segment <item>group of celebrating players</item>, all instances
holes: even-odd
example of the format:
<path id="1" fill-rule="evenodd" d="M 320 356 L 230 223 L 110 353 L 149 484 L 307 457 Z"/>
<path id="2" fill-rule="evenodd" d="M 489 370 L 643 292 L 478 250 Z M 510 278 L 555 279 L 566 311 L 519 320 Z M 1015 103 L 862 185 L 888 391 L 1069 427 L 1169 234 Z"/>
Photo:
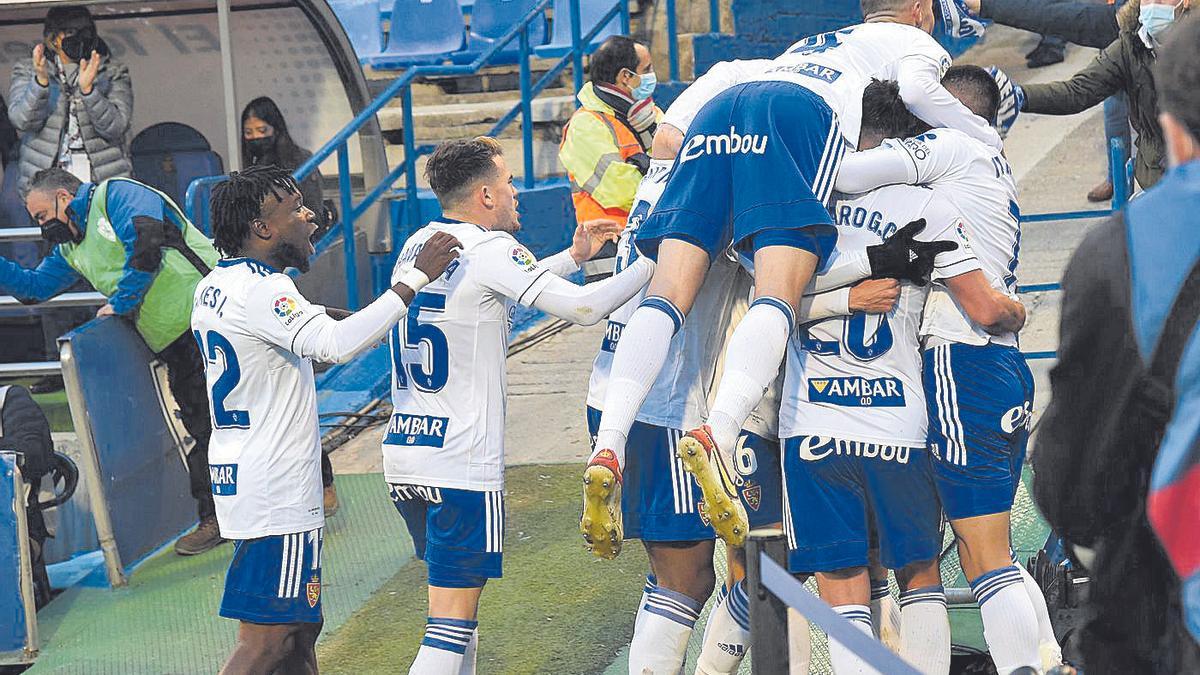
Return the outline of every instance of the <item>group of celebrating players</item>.
<path id="1" fill-rule="evenodd" d="M 1030 429 L 1034 382 L 1016 343 L 1026 312 L 1015 296 L 1021 221 L 1015 183 L 994 123 L 1003 97 L 984 69 L 956 65 L 932 37 L 931 0 L 862 0 L 865 23 L 801 40 L 776 59 L 718 63 L 670 105 L 654 139 L 653 158 L 625 227 L 603 221 L 582 223 L 567 250 L 539 261 L 512 236 L 520 227 L 511 172 L 494 139 L 445 142 L 429 159 L 426 172 L 444 212 L 403 244 L 389 290 L 354 315 L 308 303 L 282 269 L 307 269 L 314 221 L 286 171 L 260 167 L 233 175 L 213 192 L 214 243 L 226 257 L 197 289 L 192 323 L 206 357 L 214 423 L 210 459 L 221 534 L 236 541 L 220 614 L 241 621 L 238 644 L 223 672 L 317 672 L 313 647 L 321 625 L 321 480 L 312 360 L 344 361 L 388 336 L 394 409 L 382 447 L 389 493 L 429 571 L 429 618 L 411 674 L 475 673 L 479 598 L 488 578 L 500 577 L 504 537 L 505 354 L 512 312 L 518 303 L 582 325 L 608 321 L 586 398 L 594 449 L 583 477 L 582 535 L 595 556 L 614 558 L 627 538 L 641 538 L 651 561 L 630 647 L 630 673 L 680 673 L 695 622 L 717 583 L 712 560 L 717 536 L 728 544 L 729 569 L 706 627 L 697 673 L 736 673 L 750 643 L 742 545 L 750 528 L 781 526 L 787 537 L 789 572 L 816 577 L 821 597 L 858 630 L 880 637 L 923 673 L 949 672 L 950 630 L 939 565 L 944 519 L 955 531 L 962 568 L 980 605 L 986 641 L 999 672 L 1051 668 L 1061 661 L 1041 591 L 1011 555 L 1009 520 Z M 616 275 L 584 286 L 563 279 L 619 234 Z M 838 674 L 870 671 L 852 651 L 831 639 L 832 669 Z M 793 672 L 807 672 L 808 628 L 793 618 Z M 888 569 L 901 589 L 898 611 L 888 592 Z"/>

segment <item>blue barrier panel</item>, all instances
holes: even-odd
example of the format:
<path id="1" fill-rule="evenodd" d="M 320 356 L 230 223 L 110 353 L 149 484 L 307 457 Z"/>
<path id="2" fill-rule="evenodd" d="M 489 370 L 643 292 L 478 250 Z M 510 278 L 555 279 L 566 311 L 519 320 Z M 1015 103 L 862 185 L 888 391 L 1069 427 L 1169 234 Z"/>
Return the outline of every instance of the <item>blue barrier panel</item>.
<path id="1" fill-rule="evenodd" d="M 0 452 L 0 663 L 14 663 L 26 646 L 25 613 L 21 595 L 21 583 L 19 547 L 26 545 L 19 536 L 14 505 L 16 501 L 14 493 L 14 455 Z"/>
<path id="2" fill-rule="evenodd" d="M 131 325 L 123 319 L 112 317 L 91 321 L 63 337 L 64 368 L 73 368 L 80 388 L 82 411 L 71 401 L 74 417 L 85 416 L 95 453 L 98 480 L 88 485 L 98 525 L 107 516 L 122 566 L 128 568 L 175 537 L 196 521 L 196 504 L 190 495 L 188 477 L 173 435 L 164 418 L 151 366 L 154 357 Z M 77 421 L 77 432 L 86 433 Z"/>

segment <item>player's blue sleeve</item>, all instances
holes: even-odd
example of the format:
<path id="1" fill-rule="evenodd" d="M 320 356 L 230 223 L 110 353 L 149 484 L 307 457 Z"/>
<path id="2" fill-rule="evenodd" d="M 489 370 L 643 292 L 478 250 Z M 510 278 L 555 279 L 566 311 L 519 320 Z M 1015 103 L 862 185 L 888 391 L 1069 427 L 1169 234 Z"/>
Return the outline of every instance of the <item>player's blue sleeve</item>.
<path id="1" fill-rule="evenodd" d="M 152 190 L 134 182 L 115 179 L 108 185 L 106 211 L 115 233 L 124 246 L 126 257 L 122 275 L 109 302 L 116 314 L 127 315 L 138 308 L 161 266 L 166 227 L 177 227 L 166 215 L 167 210 L 162 197 Z"/>
<path id="2" fill-rule="evenodd" d="M 0 292 L 11 295 L 26 303 L 35 303 L 44 301 L 65 291 L 79 279 L 79 275 L 67 262 L 56 247 L 35 269 L 28 269 L 4 258 L 0 258 Z"/>

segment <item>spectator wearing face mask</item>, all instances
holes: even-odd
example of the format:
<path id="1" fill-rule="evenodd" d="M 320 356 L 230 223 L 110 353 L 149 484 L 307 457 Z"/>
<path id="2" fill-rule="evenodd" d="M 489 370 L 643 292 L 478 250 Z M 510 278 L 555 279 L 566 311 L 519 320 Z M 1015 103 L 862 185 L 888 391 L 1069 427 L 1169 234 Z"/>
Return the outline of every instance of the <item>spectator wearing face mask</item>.
<path id="1" fill-rule="evenodd" d="M 1138 134 L 1135 176 L 1143 189 L 1149 189 L 1162 178 L 1167 162 L 1162 131 L 1158 123 L 1159 106 L 1152 70 L 1161 44 L 1169 36 L 1172 26 L 1189 11 L 1192 0 L 1141 0 L 1140 4 L 1128 3 L 1130 13 L 1137 8 L 1137 19 L 1122 26 L 1117 40 L 1101 51 L 1091 63 L 1068 80 L 1043 84 L 1009 85 L 1001 72 L 998 77 L 1005 99 L 999 118 L 1009 125 L 1015 120 L 1015 111 L 1055 115 L 1076 114 L 1103 102 L 1108 97 L 1121 92 L 1127 93 L 1131 124 Z"/>
<path id="2" fill-rule="evenodd" d="M 127 67 L 111 59 L 107 45 L 97 36 L 95 24 L 88 10 L 80 6 L 51 7 L 45 19 L 43 40 L 32 50 L 32 59 L 14 64 L 9 97 L 8 117 L 20 135 L 19 162 L 19 192 L 24 195 L 34 174 L 50 167 L 61 167 L 84 182 L 99 182 L 112 177 L 128 176 L 132 170 L 127 154 L 127 137 L 132 119 L 133 91 Z"/>
<path id="3" fill-rule="evenodd" d="M 298 146 L 291 137 L 285 120 L 278 106 L 271 98 L 264 96 L 253 100 L 243 109 L 241 117 L 242 131 L 241 157 L 243 166 L 274 165 L 293 172 L 312 156 L 311 152 Z M 325 205 L 322 190 L 322 178 L 319 170 L 314 169 L 300 184 L 303 203 L 316 214 L 318 228 L 316 237 L 323 235 L 332 224 L 333 214 Z"/>
<path id="4" fill-rule="evenodd" d="M 615 36 L 606 40 L 591 57 L 589 69 L 590 80 L 577 94 L 580 106 L 565 126 L 559 157 L 570 178 L 577 221 L 582 222 L 599 218 L 617 219 L 623 223 L 628 217 L 637 187 L 650 165 L 649 151 L 658 122 L 663 114 L 652 100 L 656 79 L 650 53 L 646 47 L 625 36 Z"/>

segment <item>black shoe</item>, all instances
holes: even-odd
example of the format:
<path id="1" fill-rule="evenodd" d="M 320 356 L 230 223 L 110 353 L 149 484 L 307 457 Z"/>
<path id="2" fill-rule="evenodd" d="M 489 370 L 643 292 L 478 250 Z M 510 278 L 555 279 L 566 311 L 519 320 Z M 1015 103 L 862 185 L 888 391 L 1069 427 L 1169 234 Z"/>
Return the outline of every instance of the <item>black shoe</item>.
<path id="1" fill-rule="evenodd" d="M 215 516 L 210 516 L 201 520 L 195 530 L 176 541 L 175 551 L 178 555 L 185 556 L 197 555 L 228 541 L 221 537 L 217 520 Z"/>
<path id="2" fill-rule="evenodd" d="M 28 390 L 33 394 L 41 394 L 59 391 L 63 390 L 65 386 L 62 376 L 52 375 L 43 377 L 30 385 Z"/>
<path id="3" fill-rule="evenodd" d="M 1027 55 L 1027 67 L 1033 69 L 1047 66 L 1063 62 L 1065 59 L 1065 49 L 1061 47 L 1040 45 Z"/>

